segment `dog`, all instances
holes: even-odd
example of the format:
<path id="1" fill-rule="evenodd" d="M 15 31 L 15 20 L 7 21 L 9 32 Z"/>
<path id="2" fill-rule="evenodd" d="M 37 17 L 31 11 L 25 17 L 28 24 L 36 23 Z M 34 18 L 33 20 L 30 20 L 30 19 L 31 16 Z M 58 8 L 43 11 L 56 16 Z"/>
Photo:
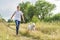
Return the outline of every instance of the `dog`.
<path id="1" fill-rule="evenodd" d="M 28 26 L 27 30 L 28 28 L 28 32 L 29 31 L 35 30 L 35 23 L 29 23 Z"/>

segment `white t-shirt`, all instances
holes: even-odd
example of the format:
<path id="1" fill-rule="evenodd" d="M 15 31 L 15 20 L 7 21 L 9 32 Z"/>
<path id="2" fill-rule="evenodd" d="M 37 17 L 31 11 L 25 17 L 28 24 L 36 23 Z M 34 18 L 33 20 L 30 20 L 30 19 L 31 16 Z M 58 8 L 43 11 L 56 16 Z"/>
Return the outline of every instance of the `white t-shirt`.
<path id="1" fill-rule="evenodd" d="M 15 14 L 15 20 L 21 21 L 21 16 L 23 15 L 22 11 L 16 11 L 14 12 Z"/>

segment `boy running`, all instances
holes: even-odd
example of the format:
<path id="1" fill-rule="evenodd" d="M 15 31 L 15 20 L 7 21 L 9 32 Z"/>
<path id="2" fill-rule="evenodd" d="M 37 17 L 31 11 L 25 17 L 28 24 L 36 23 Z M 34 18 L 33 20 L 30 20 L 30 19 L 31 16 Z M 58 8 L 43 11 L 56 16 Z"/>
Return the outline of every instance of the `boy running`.
<path id="1" fill-rule="evenodd" d="M 17 6 L 17 9 L 13 14 L 11 18 L 12 20 L 13 16 L 15 17 L 16 29 L 16 35 L 18 35 L 19 26 L 21 21 L 21 16 L 22 18 L 25 23 L 24 18 L 22 11 L 21 11 L 19 6 Z"/>

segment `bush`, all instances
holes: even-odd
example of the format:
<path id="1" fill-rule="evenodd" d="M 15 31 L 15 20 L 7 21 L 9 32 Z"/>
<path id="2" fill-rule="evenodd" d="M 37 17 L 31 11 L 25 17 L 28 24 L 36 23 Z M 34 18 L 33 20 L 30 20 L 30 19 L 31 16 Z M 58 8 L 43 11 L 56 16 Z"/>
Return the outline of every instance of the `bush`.
<path id="1" fill-rule="evenodd" d="M 14 22 L 12 21 L 14 20 L 8 19 L 9 24 L 10 22 Z"/>
<path id="2" fill-rule="evenodd" d="M 52 18 L 53 21 L 60 21 L 60 14 L 55 14 Z"/>
<path id="3" fill-rule="evenodd" d="M 0 18 L 0 22 L 5 21 L 6 23 L 6 20 L 2 18 Z"/>
<path id="4" fill-rule="evenodd" d="M 43 19 L 45 23 L 46 22 L 50 22 L 54 21 L 52 22 L 59 21 L 60 21 L 60 13 L 56 14 L 55 15 L 51 17 L 47 17 Z"/>
<path id="5" fill-rule="evenodd" d="M 33 16 L 32 21 L 32 22 L 36 22 L 34 23 L 41 21 L 37 18 L 39 17 Z"/>
<path id="6" fill-rule="evenodd" d="M 51 17 L 47 17 L 43 20 L 46 22 L 52 22 L 53 21 Z"/>

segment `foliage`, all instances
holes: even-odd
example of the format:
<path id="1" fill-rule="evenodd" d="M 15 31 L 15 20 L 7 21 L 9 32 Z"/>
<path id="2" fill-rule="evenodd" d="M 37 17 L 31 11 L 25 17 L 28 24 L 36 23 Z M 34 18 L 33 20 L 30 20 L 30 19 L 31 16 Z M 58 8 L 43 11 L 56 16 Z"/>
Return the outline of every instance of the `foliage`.
<path id="1" fill-rule="evenodd" d="M 13 21 L 14 20 L 8 19 L 7 23 L 8 21 L 8 23 L 13 22 Z"/>
<path id="2" fill-rule="evenodd" d="M 60 13 L 56 14 L 55 15 L 51 17 L 47 17 L 43 20 L 46 22 L 58 21 L 60 21 Z"/>
<path id="3" fill-rule="evenodd" d="M 33 7 L 30 2 L 25 2 L 27 3 L 23 3 L 19 4 L 21 9 L 24 14 L 25 18 L 25 21 L 28 22 L 30 21 L 32 16 L 33 16 Z M 31 8 L 32 6 L 32 10 Z M 32 11 L 32 12 L 31 13 L 31 11 Z"/>
<path id="4" fill-rule="evenodd" d="M 35 23 L 40 21 L 37 16 L 33 16 L 32 21 L 33 22 Z"/>
<path id="5" fill-rule="evenodd" d="M 35 7 L 36 5 L 36 11 L 37 9 L 36 15 L 41 15 L 41 18 L 44 19 L 47 15 L 48 17 L 49 12 L 51 12 L 55 7 L 55 5 L 45 1 L 40 1 L 40 0 L 36 2 Z"/>
<path id="6" fill-rule="evenodd" d="M 35 1 L 37 2 L 33 5 L 29 2 L 21 3 L 19 4 L 22 12 L 23 12 L 25 17 L 25 21 L 28 22 L 32 21 L 32 19 L 34 15 L 37 16 L 37 20 L 38 19 L 38 15 L 42 16 L 41 17 L 41 19 L 43 19 L 47 16 L 49 16 L 51 11 L 55 8 L 55 5 L 45 1 L 37 0 L 39 1 Z"/>
<path id="7" fill-rule="evenodd" d="M 60 13 L 56 14 L 52 17 L 53 22 L 54 21 L 60 21 Z"/>
<path id="8" fill-rule="evenodd" d="M 3 18 L 0 18 L 0 22 L 5 21 L 5 22 L 7 21 Z"/>

